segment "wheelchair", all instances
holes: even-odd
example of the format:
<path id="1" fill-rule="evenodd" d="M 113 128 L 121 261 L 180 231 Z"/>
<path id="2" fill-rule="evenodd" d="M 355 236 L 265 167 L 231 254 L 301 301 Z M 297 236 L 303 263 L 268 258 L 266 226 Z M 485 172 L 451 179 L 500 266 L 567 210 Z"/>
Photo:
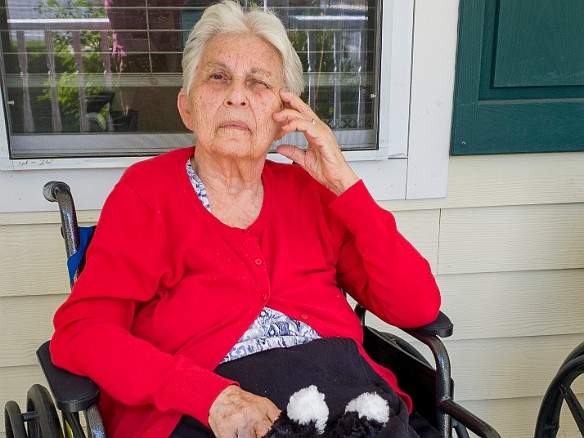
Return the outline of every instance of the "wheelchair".
<path id="1" fill-rule="evenodd" d="M 400 387 L 411 396 L 417 412 L 439 431 L 442 437 L 449 438 L 455 433 L 458 438 L 469 438 L 468 429 L 483 438 L 501 438 L 495 429 L 453 400 L 454 387 L 448 354 L 440 338 L 449 337 L 453 331 L 453 325 L 448 317 L 442 313 L 429 325 L 404 331 L 427 346 L 433 354 L 435 366 L 431 365 L 420 352 L 402 338 L 370 327 L 365 324 L 365 309 L 357 305 L 356 311 L 361 320 L 364 332 L 364 348 L 374 361 L 391 369 L 400 382 Z M 72 374 L 55 366 L 51 361 L 49 347 L 50 341 L 46 341 L 37 351 L 37 356 L 51 391 L 39 384 L 33 385 L 27 393 L 26 411 L 22 413 L 16 401 L 8 401 L 5 406 L 5 428 L 7 438 L 105 438 L 105 428 L 98 404 L 100 395 L 98 386 L 88 378 Z M 62 182 L 53 181 L 46 184 L 42 190 L 47 201 L 58 202 L 70 278 L 72 287 L 83 268 L 85 251 L 90 241 L 94 227 L 79 227 L 72 195 L 69 186 Z M 85 418 L 85 427 L 81 424 Z"/>
<path id="2" fill-rule="evenodd" d="M 571 387 L 576 378 L 584 373 L 584 342 L 575 348 L 567 357 L 552 380 L 542 400 L 536 423 L 535 438 L 555 438 L 560 428 L 560 417 L 563 404 L 565 402 L 576 424 L 581 435 L 584 437 L 584 410 L 582 406 Z"/>

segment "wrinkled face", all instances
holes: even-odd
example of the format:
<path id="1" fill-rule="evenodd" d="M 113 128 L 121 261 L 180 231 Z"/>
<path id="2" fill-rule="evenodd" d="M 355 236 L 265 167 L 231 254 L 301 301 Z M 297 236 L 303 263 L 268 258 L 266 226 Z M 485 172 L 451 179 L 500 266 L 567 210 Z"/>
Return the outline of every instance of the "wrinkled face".
<path id="1" fill-rule="evenodd" d="M 272 45 L 255 35 L 222 34 L 215 37 L 209 41 L 198 65 L 189 95 L 181 91 L 178 98 L 178 105 L 184 124 L 195 134 L 198 148 L 202 148 L 211 153 L 232 158 L 263 158 L 274 140 L 281 137 L 279 125 L 273 120 L 272 115 L 283 108 L 278 91 L 284 87 L 283 66 L 280 54 Z"/>

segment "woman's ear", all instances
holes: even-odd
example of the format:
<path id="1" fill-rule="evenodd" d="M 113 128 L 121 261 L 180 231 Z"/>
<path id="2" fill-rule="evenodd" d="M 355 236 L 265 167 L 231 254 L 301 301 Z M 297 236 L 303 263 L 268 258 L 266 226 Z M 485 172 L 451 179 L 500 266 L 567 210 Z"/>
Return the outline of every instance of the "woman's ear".
<path id="1" fill-rule="evenodd" d="M 178 92 L 177 103 L 178 110 L 184 125 L 190 130 L 193 131 L 193 126 L 191 114 L 190 107 L 189 99 L 185 91 L 182 89 Z"/>

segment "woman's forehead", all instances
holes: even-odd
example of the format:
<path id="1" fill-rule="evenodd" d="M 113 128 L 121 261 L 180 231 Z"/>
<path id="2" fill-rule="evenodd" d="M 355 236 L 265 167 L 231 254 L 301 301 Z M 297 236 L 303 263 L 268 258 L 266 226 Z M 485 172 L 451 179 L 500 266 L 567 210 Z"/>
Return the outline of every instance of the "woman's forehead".
<path id="1" fill-rule="evenodd" d="M 246 74 L 254 74 L 272 77 L 282 72 L 283 65 L 281 55 L 271 44 L 260 37 L 252 34 L 248 35 L 220 34 L 211 39 L 206 46 L 199 67 L 205 70 L 216 68 L 220 68 L 232 71 L 243 69 Z"/>

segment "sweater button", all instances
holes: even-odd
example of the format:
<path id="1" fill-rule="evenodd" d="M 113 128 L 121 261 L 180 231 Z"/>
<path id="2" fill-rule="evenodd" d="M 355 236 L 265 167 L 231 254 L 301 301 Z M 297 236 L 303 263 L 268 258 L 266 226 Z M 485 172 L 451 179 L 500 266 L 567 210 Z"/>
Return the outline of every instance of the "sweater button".
<path id="1" fill-rule="evenodd" d="M 268 294 L 267 293 L 263 293 L 261 296 L 261 300 L 263 301 L 267 301 L 268 297 Z"/>
<path id="2" fill-rule="evenodd" d="M 259 266 L 263 264 L 263 260 L 260 258 L 256 258 L 258 259 L 254 259 L 256 260 L 254 261 L 257 266 Z"/>
<path id="3" fill-rule="evenodd" d="M 308 319 L 308 315 L 304 313 L 300 315 L 301 319 L 306 320 Z"/>

